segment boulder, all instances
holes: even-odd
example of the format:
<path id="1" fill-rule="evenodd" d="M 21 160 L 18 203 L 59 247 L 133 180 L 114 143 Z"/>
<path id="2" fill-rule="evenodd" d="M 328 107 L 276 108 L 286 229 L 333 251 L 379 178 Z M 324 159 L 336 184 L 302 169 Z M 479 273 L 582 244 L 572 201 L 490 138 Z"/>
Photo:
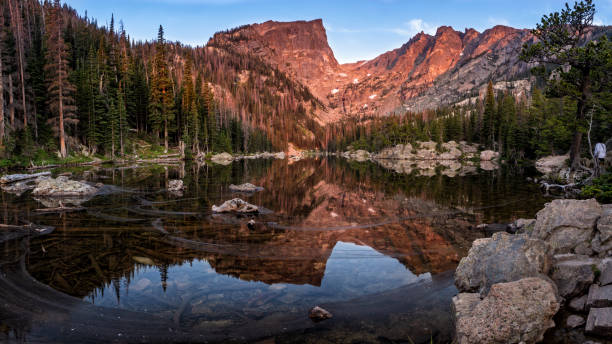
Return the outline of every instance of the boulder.
<path id="1" fill-rule="evenodd" d="M 316 322 L 325 320 L 333 317 L 333 315 L 328 311 L 318 306 L 314 306 L 309 312 L 309 318 Z"/>
<path id="2" fill-rule="evenodd" d="M 605 258 L 601 263 L 599 267 L 600 272 L 599 281 L 600 285 L 605 286 L 611 284 L 612 284 L 612 258 Z"/>
<path id="3" fill-rule="evenodd" d="M 523 233 L 530 232 L 533 228 L 536 220 L 534 219 L 518 219 L 509 225 L 509 230 L 507 230 L 511 233 Z"/>
<path id="4" fill-rule="evenodd" d="M 537 160 L 535 164 L 537 170 L 541 173 L 545 175 L 550 175 L 557 174 L 563 169 L 567 167 L 567 162 L 569 158 L 569 155 L 562 155 L 558 156 L 548 156 Z"/>
<path id="5" fill-rule="evenodd" d="M 227 165 L 231 164 L 234 159 L 232 155 L 228 153 L 224 152 L 219 154 L 213 155 L 210 160 L 214 163 L 223 165 Z"/>
<path id="6" fill-rule="evenodd" d="M 569 309 L 575 312 L 584 312 L 586 303 L 588 295 L 583 295 L 579 297 L 577 297 L 572 299 L 568 304 Z"/>
<path id="7" fill-rule="evenodd" d="M 490 150 L 485 150 L 480 153 L 480 160 L 483 161 L 489 161 L 496 160 L 499 156 L 499 152 L 497 152 Z"/>
<path id="8" fill-rule="evenodd" d="M 427 141 L 423 142 L 417 142 L 417 146 L 423 149 L 430 150 L 434 150 L 435 152 L 437 145 L 437 143 L 433 141 Z"/>
<path id="9" fill-rule="evenodd" d="M 590 334 L 601 336 L 612 336 L 612 307 L 607 307 L 605 308 L 592 308 L 589 313 L 586 324 L 585 333 Z"/>
<path id="10" fill-rule="evenodd" d="M 412 145 L 409 143 L 405 144 L 399 144 L 395 146 L 386 148 L 382 150 L 377 154 L 374 157 L 378 159 L 390 159 L 403 160 L 412 159 L 413 157 L 412 151 L 413 149 Z"/>
<path id="11" fill-rule="evenodd" d="M 173 192 L 177 191 L 181 191 L 184 190 L 184 184 L 182 180 L 169 180 L 168 185 L 168 191 L 173 191 Z"/>
<path id="12" fill-rule="evenodd" d="M 585 200 L 557 199 L 545 205 L 545 208 L 539 211 L 536 216 L 536 221 L 533 232 L 530 234 L 535 238 L 547 241 L 552 247 L 555 253 L 565 253 L 576 252 L 576 248 L 586 245 L 590 247 L 594 235 L 595 225 L 602 212 L 602 207 L 595 199 Z"/>
<path id="13" fill-rule="evenodd" d="M 476 306 L 481 300 L 479 293 L 460 293 L 452 298 L 452 313 L 454 317 L 455 322 L 460 318 L 464 317 L 469 314 L 471 314 Z"/>
<path id="14" fill-rule="evenodd" d="M 489 161 L 481 160 L 479 164 L 480 169 L 487 171 L 491 171 L 495 170 L 499 168 L 498 164 L 493 161 Z"/>
<path id="15" fill-rule="evenodd" d="M 601 287 L 596 284 L 592 284 L 589 290 L 586 306 L 587 309 L 593 308 L 612 307 L 612 285 L 609 285 Z"/>
<path id="16" fill-rule="evenodd" d="M 439 155 L 438 159 L 439 158 L 441 160 L 456 160 L 460 158 L 462 154 L 462 152 L 456 148 L 452 148 L 452 149 Z"/>
<path id="17" fill-rule="evenodd" d="M 469 154 L 473 154 L 478 152 L 478 147 L 477 145 L 473 145 L 467 144 L 468 143 L 463 141 L 461 142 L 460 143 L 460 149 L 461 149 L 463 153 Z"/>
<path id="18" fill-rule="evenodd" d="M 241 199 L 235 198 L 236 199 L 229 200 L 223 203 L 222 205 L 218 206 L 213 205 L 211 210 L 215 213 L 224 213 L 228 212 L 243 213 L 255 213 L 259 212 L 259 208 L 256 206 L 246 202 Z"/>
<path id="19" fill-rule="evenodd" d="M 437 152 L 433 149 L 420 149 L 416 152 L 415 159 L 420 160 L 436 160 L 438 156 L 437 157 Z"/>
<path id="20" fill-rule="evenodd" d="M 53 197 L 76 197 L 93 195 L 98 192 L 98 188 L 92 186 L 84 182 L 71 180 L 66 177 L 61 176 L 57 178 L 38 178 L 36 181 L 37 185 L 31 193 L 36 196 Z"/>
<path id="21" fill-rule="evenodd" d="M 559 309 L 559 304 L 554 286 L 549 282 L 540 278 L 527 278 L 512 282 L 494 284 L 487 296 L 475 305 L 471 304 L 476 299 L 472 296 L 469 300 L 470 304 L 464 307 L 456 320 L 456 326 L 455 343 L 459 344 L 502 343 L 536 343 L 542 340 L 546 330 L 554 326 L 553 317 Z"/>
<path id="22" fill-rule="evenodd" d="M 230 190 L 234 192 L 251 193 L 260 191 L 264 190 L 264 188 L 259 186 L 254 185 L 250 183 L 245 183 L 243 184 L 237 185 L 231 184 L 229 187 Z"/>
<path id="23" fill-rule="evenodd" d="M 479 292 L 484 296 L 491 286 L 497 283 L 514 281 L 528 277 L 546 275 L 550 270 L 552 263 L 552 256 L 548 245 L 542 240 L 530 238 L 526 234 L 512 235 L 505 233 L 496 233 L 490 238 L 479 239 L 475 240 L 466 257 L 462 258 L 455 272 L 455 284 L 460 292 Z"/>
<path id="24" fill-rule="evenodd" d="M 570 315 L 566 320 L 566 327 L 570 329 L 573 329 L 581 326 L 585 324 L 585 320 L 582 316 L 576 315 Z"/>
<path id="25" fill-rule="evenodd" d="M 575 296 L 584 294 L 592 283 L 594 282 L 595 277 L 594 268 L 600 263 L 596 259 L 577 256 L 577 258 L 558 262 L 553 265 L 551 278 L 557 284 L 559 295 L 565 298 L 569 298 Z"/>
<path id="26" fill-rule="evenodd" d="M 606 204 L 602 206 L 602 211 L 601 216 L 597 222 L 597 231 L 593 240 L 591 243 L 592 249 L 596 252 L 601 256 L 608 256 L 612 255 L 612 204 Z"/>

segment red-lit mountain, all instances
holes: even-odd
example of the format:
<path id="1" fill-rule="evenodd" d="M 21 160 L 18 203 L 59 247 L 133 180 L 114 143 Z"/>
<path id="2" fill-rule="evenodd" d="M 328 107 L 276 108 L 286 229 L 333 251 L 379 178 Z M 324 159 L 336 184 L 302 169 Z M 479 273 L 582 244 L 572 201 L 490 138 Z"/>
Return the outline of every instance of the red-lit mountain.
<path id="1" fill-rule="evenodd" d="M 253 54 L 281 71 L 294 80 L 306 86 L 309 90 L 323 105 L 313 110 L 316 116 L 315 120 L 321 124 L 337 121 L 345 116 L 368 115 L 385 115 L 393 112 L 416 111 L 459 102 L 479 94 L 490 80 L 494 81 L 496 89 L 508 89 L 518 96 L 531 90 L 528 65 L 519 61 L 518 56 L 523 44 L 533 39 L 528 30 L 497 26 L 480 33 L 471 28 L 461 32 L 447 26 L 439 27 L 433 36 L 421 32 L 401 47 L 383 54 L 371 60 L 339 65 L 327 41 L 327 35 L 321 19 L 310 21 L 284 22 L 269 21 L 261 24 L 248 25 L 229 31 L 215 34 L 208 44 L 212 46 L 223 47 L 246 54 Z M 590 37 L 610 30 L 605 27 L 594 27 L 589 33 Z"/>

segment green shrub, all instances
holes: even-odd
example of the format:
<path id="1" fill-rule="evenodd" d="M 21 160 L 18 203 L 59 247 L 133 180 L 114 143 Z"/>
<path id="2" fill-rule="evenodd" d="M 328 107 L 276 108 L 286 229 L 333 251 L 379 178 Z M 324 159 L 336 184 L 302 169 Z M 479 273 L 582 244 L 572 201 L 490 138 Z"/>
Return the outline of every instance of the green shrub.
<path id="1" fill-rule="evenodd" d="M 593 180 L 592 184 L 584 186 L 581 191 L 580 197 L 584 198 L 596 198 L 599 202 L 604 203 L 612 203 L 612 173 L 607 173 L 598 178 Z"/>

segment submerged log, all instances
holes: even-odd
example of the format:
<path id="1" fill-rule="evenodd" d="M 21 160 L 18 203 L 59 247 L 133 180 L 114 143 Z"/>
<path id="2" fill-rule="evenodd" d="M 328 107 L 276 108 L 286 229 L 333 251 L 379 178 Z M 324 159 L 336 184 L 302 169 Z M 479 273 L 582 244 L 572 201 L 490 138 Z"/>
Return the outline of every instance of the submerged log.
<path id="1" fill-rule="evenodd" d="M 20 181 L 26 180 L 33 179 L 43 176 L 50 176 L 51 172 L 47 171 L 43 172 L 31 174 L 20 174 L 6 175 L 0 178 L 0 184 L 8 184 Z"/>

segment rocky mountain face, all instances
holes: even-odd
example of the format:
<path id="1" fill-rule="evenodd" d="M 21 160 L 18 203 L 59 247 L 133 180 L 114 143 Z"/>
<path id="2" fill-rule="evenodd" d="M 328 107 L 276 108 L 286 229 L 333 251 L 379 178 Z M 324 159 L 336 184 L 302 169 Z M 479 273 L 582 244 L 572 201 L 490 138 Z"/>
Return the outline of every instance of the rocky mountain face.
<path id="1" fill-rule="evenodd" d="M 372 60 L 339 65 L 327 41 L 327 35 L 321 19 L 312 21 L 284 22 L 268 22 L 240 27 L 231 31 L 217 33 L 208 44 L 232 46 L 234 50 L 254 54 L 304 85 L 324 105 L 314 110 L 319 124 L 334 122 L 346 116 L 358 116 L 383 115 L 394 112 L 417 111 L 460 102 L 483 92 L 489 80 L 493 80 L 497 90 L 511 90 L 517 97 L 530 92 L 532 83 L 529 79 L 529 66 L 517 59 L 522 45 L 534 39 L 528 29 L 517 29 L 505 26 L 496 26 L 481 33 L 471 28 L 461 32 L 447 26 L 441 26 L 433 36 L 421 32 L 401 47 L 378 56 Z M 594 27 L 588 35 L 592 37 L 610 29 L 603 27 Z"/>

